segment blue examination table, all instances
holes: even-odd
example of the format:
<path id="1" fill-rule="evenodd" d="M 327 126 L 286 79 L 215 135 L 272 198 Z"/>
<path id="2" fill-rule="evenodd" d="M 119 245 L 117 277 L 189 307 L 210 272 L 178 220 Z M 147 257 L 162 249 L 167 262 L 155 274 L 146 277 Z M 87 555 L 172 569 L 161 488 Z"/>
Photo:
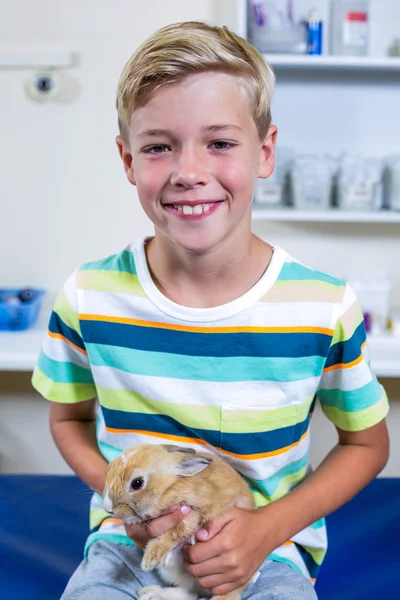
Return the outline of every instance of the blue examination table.
<path id="1" fill-rule="evenodd" d="M 87 535 L 90 492 L 75 476 L 0 475 L 0 598 L 7 600 L 58 600 L 70 575 L 81 560 L 83 547 Z M 362 600 L 375 599 L 400 600 L 400 479 L 379 479 L 373 482 L 347 505 L 328 517 L 329 552 L 320 573 L 316 588 L 320 600 Z"/>

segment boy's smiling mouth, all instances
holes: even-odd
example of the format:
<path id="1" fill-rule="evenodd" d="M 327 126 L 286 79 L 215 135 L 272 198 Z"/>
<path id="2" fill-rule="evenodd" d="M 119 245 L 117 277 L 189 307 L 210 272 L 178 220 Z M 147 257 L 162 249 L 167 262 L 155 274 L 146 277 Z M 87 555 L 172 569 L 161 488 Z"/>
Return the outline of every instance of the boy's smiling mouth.
<path id="1" fill-rule="evenodd" d="M 213 201 L 205 201 L 170 203 L 165 203 L 163 206 L 170 212 L 174 214 L 178 217 L 185 220 L 197 220 L 202 219 L 214 213 L 224 202 L 224 200 L 217 200 Z"/>

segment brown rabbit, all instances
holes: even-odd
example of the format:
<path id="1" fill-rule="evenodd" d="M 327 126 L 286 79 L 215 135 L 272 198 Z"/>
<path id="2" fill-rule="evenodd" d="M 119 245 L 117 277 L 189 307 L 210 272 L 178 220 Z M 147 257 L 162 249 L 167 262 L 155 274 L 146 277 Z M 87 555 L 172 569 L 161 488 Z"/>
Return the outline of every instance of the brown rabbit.
<path id="1" fill-rule="evenodd" d="M 219 517 L 233 506 L 249 510 L 255 508 L 253 497 L 246 482 L 230 465 L 220 458 L 207 452 L 196 452 L 192 449 L 166 445 L 148 445 L 144 444 L 129 448 L 109 464 L 103 499 L 103 507 L 127 524 L 136 524 L 158 516 L 164 510 L 175 504 L 186 504 L 192 509 L 188 517 L 168 532 L 150 541 L 146 547 L 141 566 L 147 571 L 157 568 L 163 580 L 177 587 L 162 588 L 158 586 L 152 586 L 142 589 L 139 593 L 141 600 L 196 600 L 207 593 L 185 569 L 181 552 L 175 549 L 193 535 L 202 525 Z M 246 585 L 223 596 L 213 596 L 211 600 L 240 600 L 242 590 L 255 580 L 254 576 Z"/>

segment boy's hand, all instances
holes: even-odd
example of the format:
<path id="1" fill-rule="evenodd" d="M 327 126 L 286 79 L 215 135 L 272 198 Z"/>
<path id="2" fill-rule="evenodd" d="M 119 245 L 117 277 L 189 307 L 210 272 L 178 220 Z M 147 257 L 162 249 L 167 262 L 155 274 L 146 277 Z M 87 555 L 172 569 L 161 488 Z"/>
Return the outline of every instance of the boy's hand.
<path id="1" fill-rule="evenodd" d="M 254 574 L 270 553 L 279 543 L 274 546 L 273 531 L 267 531 L 265 517 L 256 510 L 250 511 L 234 508 L 221 517 L 208 524 L 196 534 L 196 539 L 202 542 L 194 545 L 184 547 L 183 552 L 187 562 L 186 567 L 190 574 L 197 578 L 201 586 L 212 591 L 214 595 L 223 595 L 245 584 Z"/>
<path id="2" fill-rule="evenodd" d="M 190 512 L 190 507 L 184 505 L 182 506 L 173 506 L 161 512 L 158 517 L 141 524 L 131 525 L 125 525 L 126 533 L 135 543 L 140 548 L 145 548 L 149 540 L 166 533 L 175 526 L 187 517 Z"/>

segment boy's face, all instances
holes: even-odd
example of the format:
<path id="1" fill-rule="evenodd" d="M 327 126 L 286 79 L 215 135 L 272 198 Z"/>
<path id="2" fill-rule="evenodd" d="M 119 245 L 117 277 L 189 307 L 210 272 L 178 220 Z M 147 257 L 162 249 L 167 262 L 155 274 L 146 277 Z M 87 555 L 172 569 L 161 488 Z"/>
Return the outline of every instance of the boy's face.
<path id="1" fill-rule="evenodd" d="M 229 240 L 234 242 L 250 235 L 250 208 L 256 177 L 268 177 L 273 169 L 276 128 L 272 125 L 265 140 L 260 141 L 248 100 L 234 77 L 214 72 L 189 76 L 183 82 L 163 87 L 152 94 L 146 105 L 136 110 L 132 116 L 128 146 L 118 136 L 117 141 L 129 181 L 136 186 L 142 207 L 155 226 L 157 236 L 161 235 L 187 251 L 206 252 Z"/>

